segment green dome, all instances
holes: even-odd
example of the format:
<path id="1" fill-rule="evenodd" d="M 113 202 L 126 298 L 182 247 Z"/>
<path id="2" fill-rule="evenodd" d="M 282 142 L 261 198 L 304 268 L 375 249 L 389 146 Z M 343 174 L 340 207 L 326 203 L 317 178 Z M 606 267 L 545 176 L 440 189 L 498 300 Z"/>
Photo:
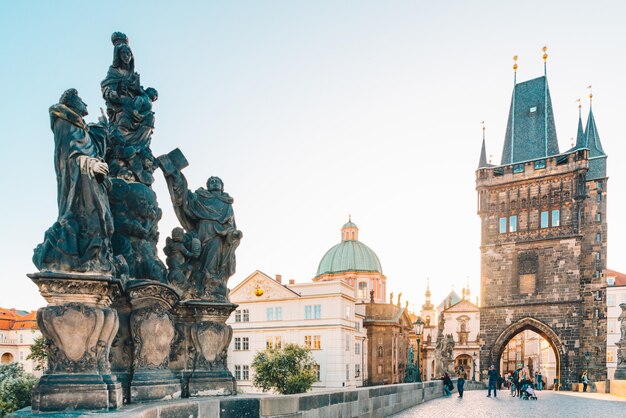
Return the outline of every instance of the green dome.
<path id="1" fill-rule="evenodd" d="M 344 240 L 327 251 L 321 260 L 317 272 L 316 277 L 324 274 L 354 271 L 359 272 L 377 272 L 382 274 L 382 268 L 379 260 L 376 254 L 369 247 L 357 240 Z"/>

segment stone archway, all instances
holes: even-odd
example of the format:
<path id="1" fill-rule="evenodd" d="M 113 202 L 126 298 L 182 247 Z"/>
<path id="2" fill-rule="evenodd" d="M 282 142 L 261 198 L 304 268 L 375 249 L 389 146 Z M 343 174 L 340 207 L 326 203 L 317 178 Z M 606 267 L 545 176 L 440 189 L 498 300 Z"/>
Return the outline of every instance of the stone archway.
<path id="1" fill-rule="evenodd" d="M 552 328 L 546 324 L 532 317 L 525 317 L 509 325 L 506 329 L 500 333 L 492 347 L 490 352 L 490 356 L 493 364 L 499 365 L 502 354 L 509 341 L 522 332 L 528 330 L 532 331 L 540 335 L 546 340 L 553 350 L 556 358 L 556 377 L 561 383 L 561 365 L 566 363 L 566 354 L 565 347 L 558 336 Z"/>
<path id="2" fill-rule="evenodd" d="M 1 355 L 0 362 L 2 364 L 9 364 L 13 362 L 14 357 L 10 352 L 9 354 L 8 352 Z"/>

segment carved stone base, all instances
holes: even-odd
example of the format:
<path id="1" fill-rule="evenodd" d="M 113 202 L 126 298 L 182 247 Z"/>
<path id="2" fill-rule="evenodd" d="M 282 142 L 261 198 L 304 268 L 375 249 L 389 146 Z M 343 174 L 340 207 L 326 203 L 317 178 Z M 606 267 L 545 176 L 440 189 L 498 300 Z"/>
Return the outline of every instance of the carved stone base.
<path id="1" fill-rule="evenodd" d="M 236 381 L 228 371 L 222 372 L 213 372 L 201 371 L 199 372 L 195 372 L 190 376 L 188 385 L 189 389 L 189 396 L 193 397 L 206 396 L 212 396 L 219 395 L 221 396 L 236 395 L 237 390 Z"/>
<path id="2" fill-rule="evenodd" d="M 181 398 L 181 384 L 180 379 L 175 376 L 170 370 L 161 370 L 145 371 L 136 372 L 133 377 L 130 387 L 130 394 L 132 402 L 136 402 L 156 400 L 166 400 Z"/>
<path id="3" fill-rule="evenodd" d="M 116 382 L 114 377 L 109 376 L 80 374 L 76 375 L 69 375 L 57 374 L 53 375 L 44 375 L 34 389 L 32 397 L 32 412 L 69 411 L 85 409 L 94 410 L 107 410 L 120 408 L 122 404 L 122 391 L 120 383 Z"/>

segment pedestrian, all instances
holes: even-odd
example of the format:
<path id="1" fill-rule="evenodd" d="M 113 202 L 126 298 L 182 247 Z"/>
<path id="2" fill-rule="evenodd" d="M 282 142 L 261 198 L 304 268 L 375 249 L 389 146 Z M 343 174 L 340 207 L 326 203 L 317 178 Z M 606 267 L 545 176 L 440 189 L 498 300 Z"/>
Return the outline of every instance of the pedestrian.
<path id="1" fill-rule="evenodd" d="M 583 374 L 581 379 L 583 384 L 583 392 L 587 392 L 587 387 L 589 383 L 589 380 L 588 375 L 586 370 Z"/>
<path id="2" fill-rule="evenodd" d="M 446 371 L 442 376 L 443 385 L 444 397 L 452 396 L 451 395 L 451 393 L 454 387 L 451 379 L 449 374 Z"/>
<path id="3" fill-rule="evenodd" d="M 467 378 L 467 374 L 464 372 L 462 367 L 461 367 L 458 374 L 457 375 L 458 379 L 457 384 L 459 396 L 457 397 L 462 398 L 463 398 L 463 394 L 465 381 Z"/>
<path id="4" fill-rule="evenodd" d="M 494 397 L 497 397 L 496 387 L 497 383 L 498 374 L 496 370 L 494 365 L 489 366 L 488 375 L 488 393 L 487 397 L 491 397 L 491 392 L 493 388 Z"/>
<path id="5" fill-rule="evenodd" d="M 518 396 L 518 398 L 521 394 L 521 384 L 520 386 L 521 373 L 524 367 L 520 364 L 517 369 L 513 372 L 513 381 L 515 388 L 515 395 L 512 396 Z"/>
<path id="6" fill-rule="evenodd" d="M 543 386 L 543 377 L 540 369 L 539 368 L 536 374 L 535 381 L 536 388 L 541 391 Z"/>

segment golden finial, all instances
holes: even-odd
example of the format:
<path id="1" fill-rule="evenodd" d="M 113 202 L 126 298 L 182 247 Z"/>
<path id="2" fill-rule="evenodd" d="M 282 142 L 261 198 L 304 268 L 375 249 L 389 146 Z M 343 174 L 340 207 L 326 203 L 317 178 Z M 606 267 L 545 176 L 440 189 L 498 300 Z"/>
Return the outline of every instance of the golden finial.
<path id="1" fill-rule="evenodd" d="M 485 131 L 485 121 L 481 121 L 481 124 L 483 132 Z"/>
<path id="2" fill-rule="evenodd" d="M 542 49 L 543 53 L 544 51 L 543 58 L 544 62 L 546 61 L 548 57 L 547 50 L 548 49 L 547 46 L 544 46 Z"/>
<path id="3" fill-rule="evenodd" d="M 579 111 L 582 107 L 581 102 L 581 100 L 579 97 L 577 100 L 576 98 L 576 101 L 578 104 Z"/>
<path id="4" fill-rule="evenodd" d="M 589 90 L 589 97 L 590 101 L 592 100 L 593 96 L 592 89 L 592 85 L 590 85 L 587 87 Z"/>
<path id="5" fill-rule="evenodd" d="M 518 60 L 518 56 L 516 55 L 513 56 L 514 63 L 513 67 L 514 71 L 516 71 L 518 67 L 517 60 Z"/>
<path id="6" fill-rule="evenodd" d="M 574 147 L 575 143 L 574 142 L 574 138 L 572 137 L 570 138 L 571 142 L 571 147 Z"/>

